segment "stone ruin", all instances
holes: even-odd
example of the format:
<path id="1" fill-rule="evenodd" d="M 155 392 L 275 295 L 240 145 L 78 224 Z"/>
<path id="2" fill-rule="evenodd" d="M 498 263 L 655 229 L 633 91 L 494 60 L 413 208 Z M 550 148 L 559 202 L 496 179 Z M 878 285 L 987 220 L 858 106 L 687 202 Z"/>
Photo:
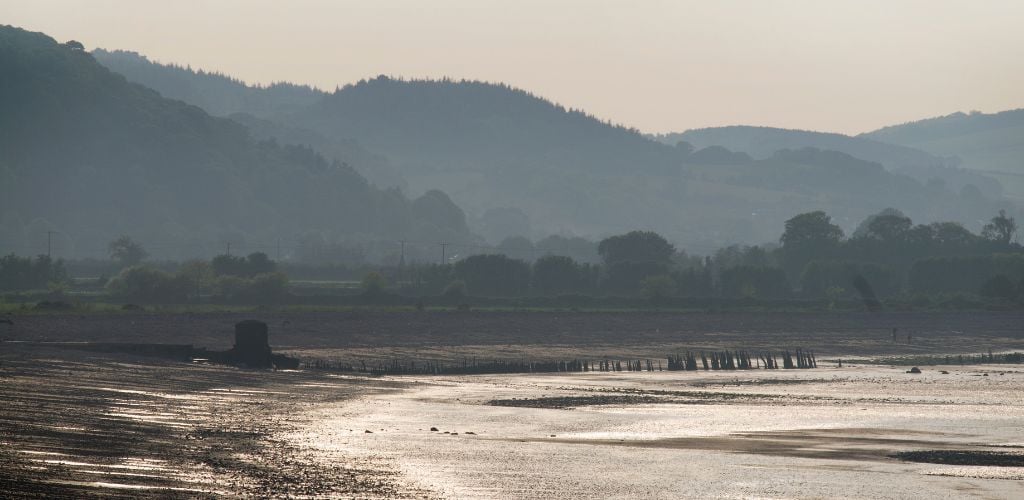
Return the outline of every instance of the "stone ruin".
<path id="1" fill-rule="evenodd" d="M 269 331 L 268 326 L 265 322 L 256 320 L 245 320 L 235 324 L 235 343 L 231 350 L 210 353 L 210 360 L 223 363 L 254 368 L 268 368 L 293 369 L 298 367 L 298 360 L 281 354 L 274 354 L 269 345 Z"/>
<path id="2" fill-rule="evenodd" d="M 264 322 L 256 320 L 245 320 L 235 324 L 235 342 L 233 348 L 229 351 L 234 357 L 237 362 L 256 367 L 267 367 L 272 366 L 272 352 L 269 345 L 269 332 L 268 325 Z"/>

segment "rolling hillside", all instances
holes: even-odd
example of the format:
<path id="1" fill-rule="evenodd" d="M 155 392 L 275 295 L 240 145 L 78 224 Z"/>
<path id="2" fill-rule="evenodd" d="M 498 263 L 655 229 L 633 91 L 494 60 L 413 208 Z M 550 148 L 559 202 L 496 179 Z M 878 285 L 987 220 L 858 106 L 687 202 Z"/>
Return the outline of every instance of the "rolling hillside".
<path id="1" fill-rule="evenodd" d="M 736 151 L 746 152 L 755 158 L 770 158 L 777 150 L 809 148 L 838 151 L 865 160 L 879 163 L 894 172 L 904 174 L 923 182 L 936 178 L 940 179 L 952 189 L 959 190 L 971 183 L 989 197 L 1002 196 L 1002 187 L 993 178 L 956 168 L 957 160 L 946 155 L 932 153 L 904 145 L 891 144 L 880 139 L 847 136 L 842 134 L 765 127 L 743 126 L 730 126 L 693 130 L 656 136 L 658 140 L 670 144 L 685 141 L 699 149 L 717 145 Z"/>
<path id="2" fill-rule="evenodd" d="M 515 226 L 535 240 L 549 234 L 570 234 L 596 238 L 636 229 L 653 229 L 693 252 L 709 252 L 722 245 L 776 240 L 785 220 L 802 211 L 825 209 L 850 231 L 866 216 L 892 205 L 922 222 L 953 218 L 977 229 L 978 221 L 990 218 L 998 205 L 999 184 L 973 173 L 941 168 L 943 159 L 920 151 L 861 139 L 807 133 L 815 141 L 778 139 L 749 155 L 715 147 L 693 152 L 656 141 L 628 128 L 615 126 L 509 86 L 473 81 L 422 81 L 379 77 L 348 85 L 311 103 L 271 116 L 232 114 L 258 137 L 308 145 L 328 157 L 348 161 L 372 178 L 400 179 L 410 194 L 438 188 L 448 193 L 493 244 L 512 234 L 499 234 L 488 221 L 494 213 L 517 213 Z M 196 72 L 177 67 L 180 76 L 192 78 L 191 88 L 203 88 L 207 79 Z M 923 168 L 926 174 L 904 175 L 900 169 Z M 857 155 L 825 151 L 847 146 Z M 879 161 L 858 160 L 857 154 L 869 155 Z M 947 180 L 928 183 L 941 172 Z M 239 93 L 260 91 L 234 86 Z M 885 161 L 900 165 L 886 170 Z M 969 183 L 982 189 L 963 189 Z M 220 84 L 209 91 L 216 96 Z"/>
<path id="3" fill-rule="evenodd" d="M 969 113 L 959 113 L 887 127 L 861 135 L 860 137 L 908 146 L 939 155 L 955 157 L 964 168 L 980 171 L 999 179 L 1007 188 L 1010 195 L 1019 200 L 1024 200 L 1024 108 L 989 114 L 977 112 Z"/>
<path id="4" fill-rule="evenodd" d="M 51 231 L 63 256 L 103 256 L 107 241 L 125 233 L 147 244 L 155 257 L 182 257 L 220 252 L 228 241 L 240 252 L 279 238 L 290 242 L 313 233 L 328 240 L 447 236 L 470 239 L 464 216 L 441 193 L 431 193 L 427 201 L 416 204 L 398 192 L 377 190 L 349 166 L 329 161 L 308 148 L 253 140 L 245 127 L 231 120 L 212 117 L 198 107 L 166 98 L 103 67 L 76 43 L 60 44 L 45 35 L 3 25 L 0 34 L 0 150 L 0 252 L 36 253 Z"/>

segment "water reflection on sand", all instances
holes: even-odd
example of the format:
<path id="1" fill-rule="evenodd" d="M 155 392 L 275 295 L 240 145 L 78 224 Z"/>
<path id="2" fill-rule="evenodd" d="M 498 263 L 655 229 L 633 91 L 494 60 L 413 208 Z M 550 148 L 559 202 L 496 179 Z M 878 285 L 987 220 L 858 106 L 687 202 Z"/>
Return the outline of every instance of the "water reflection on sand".
<path id="1" fill-rule="evenodd" d="M 291 441 L 324 454 L 385 457 L 396 465 L 411 484 L 447 497 L 643 496 L 648 497 L 805 497 L 920 498 L 925 495 L 947 496 L 958 492 L 1007 499 L 1024 495 L 1024 468 L 940 465 L 903 462 L 889 456 L 898 451 L 936 449 L 1024 451 L 1024 372 L 999 366 L 948 367 L 946 376 L 936 368 L 919 375 L 905 374 L 905 368 L 857 366 L 809 371 L 522 375 L 455 377 L 414 379 L 408 390 L 364 397 L 312 410 L 311 426 L 287 436 Z"/>

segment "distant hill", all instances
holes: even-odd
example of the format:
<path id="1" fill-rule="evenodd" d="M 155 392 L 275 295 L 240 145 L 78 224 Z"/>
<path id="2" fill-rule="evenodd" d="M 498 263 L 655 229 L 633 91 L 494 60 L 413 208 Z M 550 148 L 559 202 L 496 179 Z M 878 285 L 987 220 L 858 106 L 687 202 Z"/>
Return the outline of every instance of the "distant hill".
<path id="1" fill-rule="evenodd" d="M 959 113 L 887 127 L 863 134 L 859 137 L 912 147 L 938 155 L 957 157 L 964 168 L 993 173 L 1006 173 L 1002 175 L 995 174 L 1017 198 L 1024 199 L 1024 108 L 989 114 L 977 112 Z"/>
<path id="2" fill-rule="evenodd" d="M 902 145 L 888 143 L 882 139 L 849 136 L 841 134 L 754 126 L 728 126 L 690 130 L 682 133 L 674 133 L 652 136 L 662 142 L 673 145 L 682 140 L 699 149 L 714 146 L 721 146 L 731 150 L 745 152 L 756 158 L 770 158 L 777 150 L 811 148 L 842 152 L 860 159 L 878 163 L 895 172 L 905 174 L 924 182 L 934 178 L 942 179 L 953 189 L 960 189 L 972 183 L 988 196 L 995 197 L 1001 196 L 1002 188 L 997 181 L 988 177 L 956 168 L 958 160 Z"/>
<path id="3" fill-rule="evenodd" d="M 471 238 L 462 212 L 441 193 L 433 192 L 422 200 L 410 201 L 399 192 L 377 190 L 349 166 L 331 162 L 307 148 L 254 140 L 244 126 L 227 119 L 212 117 L 198 107 L 164 97 L 101 66 L 76 43 L 60 44 L 46 35 L 0 25 L 0 179 L 0 252 L 36 253 L 49 230 L 55 234 L 62 256 L 103 255 L 107 241 L 125 233 L 146 244 L 155 257 L 204 255 L 223 250 L 227 241 L 241 253 L 282 238 L 288 244 L 313 233 L 327 240 L 386 238 Z"/>
<path id="4" fill-rule="evenodd" d="M 933 176 L 914 178 L 884 169 L 881 163 L 827 150 L 830 143 L 808 150 L 804 141 L 777 143 L 748 155 L 742 148 L 702 147 L 697 152 L 653 140 L 634 130 L 608 123 L 509 86 L 475 81 L 408 80 L 380 77 L 345 86 L 315 102 L 270 116 L 233 114 L 258 137 L 273 137 L 280 143 L 308 144 L 327 156 L 352 163 L 372 178 L 401 177 L 412 194 L 440 187 L 472 217 L 468 218 L 495 245 L 506 236 L 580 235 L 593 239 L 635 229 L 655 229 L 692 252 L 710 252 L 725 244 L 776 241 L 785 220 L 802 211 L 825 209 L 850 232 L 867 216 L 887 207 L 897 207 L 918 221 L 959 220 L 975 230 L 996 211 L 998 185 L 970 172 L 960 174 L 977 177 L 983 189 L 964 189 L 953 181 L 925 183 Z M 930 169 L 944 160 L 923 152 L 846 137 L 845 142 L 866 143 L 879 150 L 879 156 Z M 180 75 L 194 79 L 193 88 L 203 88 L 197 73 L 177 68 Z M 389 170 L 381 176 L 370 171 L 385 167 Z M 236 86 L 235 91 L 247 94 L 250 90 Z"/>
<path id="5" fill-rule="evenodd" d="M 405 81 L 382 76 L 343 87 L 317 104 L 281 118 L 285 121 L 329 135 L 355 139 L 369 149 L 385 154 L 408 175 L 458 174 L 467 171 L 494 173 L 557 166 L 562 170 L 580 172 L 620 172 L 625 168 L 651 173 L 664 173 L 678 170 L 679 160 L 673 149 L 653 142 L 635 131 L 600 121 L 580 111 L 568 109 L 519 89 L 476 81 L 422 80 Z"/>
<path id="6" fill-rule="evenodd" d="M 210 114 L 223 117 L 236 113 L 244 113 L 263 118 L 290 111 L 316 102 L 327 94 L 312 87 L 281 82 L 266 86 L 253 86 L 223 74 L 184 67 L 173 64 L 162 64 L 151 61 L 143 55 L 134 52 L 119 50 L 110 51 L 98 48 L 90 52 L 98 62 L 109 69 L 124 76 L 131 82 L 140 83 L 155 90 L 165 97 L 184 101 L 202 108 Z"/>
<path id="7" fill-rule="evenodd" d="M 957 187 L 938 183 L 928 187 L 910 177 L 889 172 L 880 163 L 861 160 L 847 154 L 797 147 L 758 160 L 721 148 L 689 151 L 653 141 L 631 129 L 614 126 L 507 86 L 468 81 L 405 81 L 382 77 L 344 87 L 317 104 L 279 119 L 328 136 L 350 137 L 387 157 L 416 190 L 436 185 L 449 191 L 455 201 L 475 215 L 493 207 L 515 207 L 528 214 L 530 226 L 538 233 L 572 233 L 597 237 L 634 228 L 659 230 L 684 246 L 699 251 L 734 242 L 762 242 L 776 239 L 784 220 L 802 211 L 824 208 L 851 229 L 865 217 L 888 206 L 896 206 L 923 221 L 952 218 L 973 224 L 993 213 L 993 205 L 982 198 L 963 203 Z M 906 148 L 878 145 L 924 162 L 942 160 Z"/>
<path id="8" fill-rule="evenodd" d="M 250 85 L 227 75 L 170 64 L 161 64 L 150 60 L 143 55 L 131 51 L 95 49 L 91 52 L 98 62 L 131 81 L 152 88 L 165 97 L 179 100 L 198 106 L 213 115 L 227 117 L 246 125 L 257 139 L 274 139 L 283 144 L 308 145 L 327 158 L 348 164 L 378 187 L 397 187 L 404 190 L 408 187 L 406 181 L 389 163 L 385 157 L 369 151 L 351 138 L 324 135 L 304 128 L 285 125 L 267 118 L 290 113 L 321 101 L 327 94 L 311 87 L 281 82 L 266 87 Z"/>
<path id="9" fill-rule="evenodd" d="M 887 207 L 899 207 L 917 222 L 957 220 L 976 232 L 996 208 L 1007 204 L 987 199 L 977 190 L 965 189 L 958 193 L 941 184 L 923 184 L 908 176 L 889 172 L 879 163 L 865 161 L 841 152 L 804 148 L 795 150 L 781 149 L 768 158 L 724 166 L 719 162 L 707 164 L 688 164 L 688 194 L 693 198 L 689 204 L 699 215 L 715 211 L 717 216 L 732 221 L 732 230 L 749 234 L 752 241 L 771 241 L 771 237 L 765 229 L 772 228 L 778 233 L 784 221 L 795 214 L 817 209 L 826 210 L 848 234 L 869 215 Z M 680 210 L 679 217 L 689 217 L 688 213 Z"/>
<path id="10" fill-rule="evenodd" d="M 340 137 L 328 137 L 310 130 L 286 125 L 279 122 L 260 118 L 247 113 L 234 113 L 229 118 L 247 127 L 254 138 L 261 140 L 275 140 L 283 144 L 295 144 L 308 146 L 325 156 L 355 168 L 374 185 L 387 188 L 394 187 L 404 190 L 408 188 L 407 183 L 400 173 L 391 165 L 389 160 L 382 155 L 368 151 L 355 141 Z"/>

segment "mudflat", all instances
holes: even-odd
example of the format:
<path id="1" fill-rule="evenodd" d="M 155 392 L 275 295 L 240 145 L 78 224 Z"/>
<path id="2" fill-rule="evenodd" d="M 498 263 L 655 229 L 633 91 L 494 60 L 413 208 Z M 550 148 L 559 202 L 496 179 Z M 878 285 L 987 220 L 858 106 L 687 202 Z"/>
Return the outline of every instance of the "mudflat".
<path id="1" fill-rule="evenodd" d="M 609 497 L 818 497 L 913 498 L 967 494 L 991 498 L 1014 498 L 1024 494 L 1024 367 L 1013 365 L 922 366 L 922 374 L 907 373 L 907 367 L 876 363 L 879 358 L 1024 349 L 1024 315 L 1016 313 L 758 314 L 463 312 L 349 312 L 332 313 L 92 314 L 17 316 L 0 344 L 0 494 L 5 497 L 165 497 L 244 496 L 509 498 L 573 494 Z M 547 358 L 657 358 L 680 349 L 814 349 L 819 355 L 819 368 L 806 370 L 664 371 L 451 376 L 362 376 L 308 370 L 268 371 L 58 348 L 38 341 L 154 342 L 189 343 L 219 349 L 230 345 L 232 322 L 253 316 L 269 322 L 274 349 L 303 357 L 358 360 L 394 357 L 452 359 L 468 356 Z"/>
<path id="2" fill-rule="evenodd" d="M 544 359 L 563 359 L 567 356 L 663 357 L 677 349 L 747 348 L 754 349 L 806 348 L 821 354 L 851 356 L 906 355 L 925 353 L 976 353 L 991 350 L 1024 350 L 1024 311 L 837 313 L 756 313 L 752 312 L 694 313 L 643 311 L 576 312 L 572 311 L 392 311 L 356 310 L 331 312 L 278 312 L 270 311 L 202 313 L 156 312 L 16 315 L 14 326 L 0 325 L 0 339 L 40 341 L 153 342 L 194 345 L 211 348 L 231 347 L 233 323 L 254 317 L 269 323 L 271 345 L 280 350 L 306 350 L 322 356 L 334 348 L 341 356 L 353 358 L 412 353 L 431 354 L 510 356 L 532 355 Z M 895 342 L 891 329 L 898 328 Z"/>

